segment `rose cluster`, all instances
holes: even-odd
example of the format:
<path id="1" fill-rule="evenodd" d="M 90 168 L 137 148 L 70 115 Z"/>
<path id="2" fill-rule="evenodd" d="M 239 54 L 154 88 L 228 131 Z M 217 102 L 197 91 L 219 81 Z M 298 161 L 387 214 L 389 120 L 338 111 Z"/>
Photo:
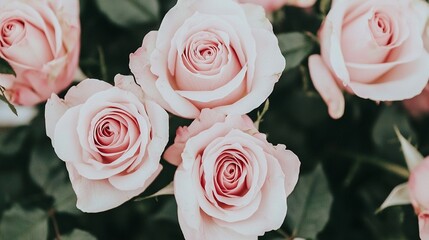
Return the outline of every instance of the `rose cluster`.
<path id="1" fill-rule="evenodd" d="M 80 46 L 79 2 L 75 0 L 0 0 L 0 57 L 5 61 L 0 64 L 13 70 L 0 75 L 0 90 L 4 98 L 16 105 L 32 106 L 45 101 L 45 120 L 46 132 L 58 157 L 65 163 L 73 189 L 77 197 L 77 208 L 84 212 L 101 212 L 114 208 L 143 193 L 162 172 L 162 159 L 177 167 L 172 184 L 181 229 L 186 239 L 255 239 L 269 231 L 280 228 L 287 214 L 287 199 L 297 184 L 300 170 L 300 162 L 297 156 L 283 144 L 272 145 L 247 114 L 256 109 L 267 100 L 287 65 L 271 23 L 266 14 L 287 5 L 305 8 L 311 7 L 316 1 L 244 0 L 178 0 L 176 5 L 167 12 L 157 30 L 146 34 L 140 47 L 129 55 L 129 75 L 116 75 L 114 85 L 107 83 L 107 79 L 86 79 L 68 89 L 63 98 L 56 95 L 69 87 L 79 70 L 78 65 Z M 401 101 L 414 117 L 429 111 L 428 92 L 429 67 L 428 38 L 429 5 L 421 0 L 334 0 L 330 9 L 319 30 L 320 54 L 312 54 L 308 60 L 309 73 L 315 88 L 326 103 L 331 118 L 343 117 L 346 105 L 343 90 L 353 95 L 378 102 Z M 428 238 L 428 225 L 429 207 L 424 187 L 427 182 L 428 163 L 427 159 L 413 171 L 409 182 L 411 201 L 419 216 L 422 239 Z M 169 136 L 169 115 L 192 120 L 189 126 L 179 126 L 174 137 Z"/>
<path id="2" fill-rule="evenodd" d="M 62 100 L 54 94 L 48 101 L 45 114 L 47 134 L 51 139 L 56 153 L 66 164 L 72 185 L 77 197 L 77 207 L 84 212 L 99 212 L 113 208 L 142 193 L 162 171 L 160 160 L 169 139 L 168 133 L 169 125 L 167 111 L 180 117 L 195 119 L 190 126 L 179 127 L 173 144 L 164 152 L 164 159 L 178 167 L 174 179 L 174 193 L 178 207 L 179 222 L 186 239 L 254 239 L 268 231 L 280 228 L 285 218 L 287 210 L 286 199 L 297 183 L 300 163 L 297 156 L 283 145 L 271 145 L 246 114 L 261 105 L 269 96 L 282 73 L 285 63 L 270 23 L 262 7 L 253 4 L 245 5 L 229 0 L 214 1 L 206 0 L 187 0 L 178 2 L 165 16 L 158 31 L 152 31 L 145 36 L 141 47 L 131 54 L 129 65 L 133 76 L 116 75 L 114 86 L 96 79 L 88 79 L 71 88 Z"/>

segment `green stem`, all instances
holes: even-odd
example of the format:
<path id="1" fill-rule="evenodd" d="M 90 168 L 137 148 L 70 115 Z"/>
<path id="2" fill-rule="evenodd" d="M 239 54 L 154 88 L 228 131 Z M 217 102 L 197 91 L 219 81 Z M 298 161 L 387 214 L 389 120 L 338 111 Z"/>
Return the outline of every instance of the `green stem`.
<path id="1" fill-rule="evenodd" d="M 386 160 L 375 157 L 369 156 L 358 156 L 358 154 L 352 153 L 344 153 L 340 154 L 342 155 L 349 159 L 357 161 L 362 163 L 366 163 L 377 167 L 391 173 L 396 175 L 405 179 L 408 179 L 409 175 L 410 175 L 408 169 L 402 166 L 386 161 Z"/>
<path id="2" fill-rule="evenodd" d="M 55 210 L 53 208 L 48 211 L 48 215 L 50 218 L 52 222 L 54 229 L 55 235 L 55 239 L 57 240 L 61 240 L 61 235 L 59 229 L 58 224 L 56 220 L 55 214 Z"/>
<path id="3" fill-rule="evenodd" d="M 280 228 L 275 231 L 285 239 L 288 240 L 286 239 L 290 239 L 290 236 L 282 229 Z"/>
<path id="4" fill-rule="evenodd" d="M 99 58 L 100 70 L 102 78 L 104 81 L 108 81 L 108 76 L 106 64 L 105 59 L 104 52 L 101 46 L 98 47 Z"/>

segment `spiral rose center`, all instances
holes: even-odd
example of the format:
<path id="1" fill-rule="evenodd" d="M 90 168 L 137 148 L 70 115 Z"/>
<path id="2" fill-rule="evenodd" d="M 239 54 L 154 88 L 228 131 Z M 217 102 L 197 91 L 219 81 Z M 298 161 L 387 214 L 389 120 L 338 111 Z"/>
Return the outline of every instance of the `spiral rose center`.
<path id="1" fill-rule="evenodd" d="M 1 40 L 2 47 L 8 47 L 19 41 L 23 38 L 25 31 L 25 24 L 23 21 L 16 19 L 12 19 L 8 21 L 7 21 L 2 25 L 1 36 Z"/>
<path id="2" fill-rule="evenodd" d="M 203 73 L 210 74 L 214 74 L 219 72 L 223 65 L 227 64 L 229 52 L 223 41 L 216 34 L 205 31 L 196 33 L 190 37 L 186 45 L 184 53 L 182 55 L 182 60 L 188 70 L 193 73 L 199 74 Z"/>
<path id="3" fill-rule="evenodd" d="M 245 195 L 249 189 L 247 183 L 247 177 L 248 173 L 247 168 L 248 162 L 245 156 L 241 152 L 232 149 L 224 151 L 218 158 L 215 167 L 216 171 L 215 180 L 216 191 L 220 196 L 231 197 L 239 197 Z"/>
<path id="4" fill-rule="evenodd" d="M 130 139 L 130 136 L 127 134 L 129 130 L 134 131 L 138 131 L 138 125 L 136 119 L 129 114 L 125 111 L 121 109 L 110 109 L 109 114 L 102 117 L 97 121 L 94 130 L 94 140 L 95 146 L 101 155 L 103 156 L 102 161 L 106 163 L 112 162 L 119 156 L 129 148 L 129 145 L 136 139 Z"/>
<path id="5" fill-rule="evenodd" d="M 379 46 L 387 46 L 391 44 L 392 42 L 392 37 L 393 33 L 392 24 L 390 17 L 386 14 L 381 12 L 375 12 L 373 16 L 369 21 L 370 28 L 372 33 L 373 37 Z"/>

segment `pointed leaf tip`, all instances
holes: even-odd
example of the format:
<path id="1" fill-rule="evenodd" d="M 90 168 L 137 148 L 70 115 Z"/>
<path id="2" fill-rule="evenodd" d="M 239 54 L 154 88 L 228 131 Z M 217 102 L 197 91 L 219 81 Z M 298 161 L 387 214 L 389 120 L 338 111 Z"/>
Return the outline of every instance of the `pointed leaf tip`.
<path id="1" fill-rule="evenodd" d="M 394 129 L 397 135 L 401 145 L 402 151 L 404 155 L 408 168 L 410 171 L 416 167 L 424 158 L 423 157 L 420 153 L 409 141 L 404 138 L 397 127 L 395 125 Z"/>
<path id="2" fill-rule="evenodd" d="M 393 206 L 400 205 L 405 205 L 410 203 L 409 191 L 408 187 L 408 183 L 407 182 L 397 186 L 393 189 L 389 195 L 379 208 L 376 211 L 377 214 L 386 208 Z"/>

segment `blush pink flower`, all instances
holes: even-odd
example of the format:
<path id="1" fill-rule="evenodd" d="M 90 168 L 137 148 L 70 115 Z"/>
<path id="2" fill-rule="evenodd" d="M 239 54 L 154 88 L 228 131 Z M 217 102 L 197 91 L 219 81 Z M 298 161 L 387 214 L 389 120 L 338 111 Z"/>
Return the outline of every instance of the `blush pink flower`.
<path id="1" fill-rule="evenodd" d="M 47 102 L 45 115 L 47 136 L 51 138 L 53 147 L 59 158 L 65 162 L 73 188 L 77 196 L 77 207 L 85 212 L 100 212 L 116 207 L 135 196 L 143 192 L 161 171 L 160 157 L 168 141 L 168 114 L 157 104 L 148 100 L 144 100 L 141 90 L 134 82 L 133 78 L 118 75 L 115 79 L 116 87 L 105 82 L 93 79 L 85 80 L 69 90 L 63 100 L 54 95 Z"/>
<path id="2" fill-rule="evenodd" d="M 411 174 L 409 178 L 408 185 L 410 196 L 411 202 L 418 216 L 420 233 L 420 238 L 423 240 L 429 240 L 429 193 L 428 189 L 429 179 L 429 157 L 426 157 L 424 160 L 411 170 Z"/>
<path id="3" fill-rule="evenodd" d="M 226 116 L 214 110 L 206 110 L 188 127 L 182 127 L 177 130 L 177 135 L 173 145 L 166 150 L 164 158 L 172 164 L 179 165 L 174 178 L 174 192 L 178 207 L 179 224 L 186 239 L 256 239 L 268 231 L 280 228 L 286 215 L 287 209 L 286 199 L 296 185 L 298 178 L 300 163 L 297 156 L 283 145 L 274 146 L 267 142 L 265 135 L 258 132 L 250 118 L 245 115 L 230 115 Z"/>
<path id="4" fill-rule="evenodd" d="M 422 92 L 414 98 L 403 101 L 405 107 L 410 113 L 412 116 L 417 117 L 429 113 L 429 85 L 427 85 Z M 425 49 L 429 52 L 429 5 L 426 1 L 418 0 L 414 0 L 413 5 L 419 18 L 421 22 L 425 24 L 422 29 L 423 30 L 422 35 Z"/>
<path id="5" fill-rule="evenodd" d="M 166 14 L 158 31 L 151 32 L 146 35 L 140 48 L 134 53 L 130 55 L 130 68 L 145 93 L 171 113 L 186 118 L 196 118 L 200 113 L 201 109 L 208 108 L 216 109 L 225 113 L 244 114 L 258 107 L 271 93 L 285 66 L 285 60 L 280 51 L 276 37 L 262 7 L 250 4 L 242 4 L 229 0 L 181 0 Z"/>
<path id="6" fill-rule="evenodd" d="M 35 1 L 15 0 L 0 0 L 0 57 L 7 61 L 15 71 L 16 76 L 9 74 L 0 74 L 0 85 L 6 88 L 6 93 L 11 102 L 21 105 L 34 105 L 49 98 L 52 93 L 57 93 L 69 86 L 73 79 L 78 64 L 80 44 L 79 0 L 39 0 Z"/>
<path id="7" fill-rule="evenodd" d="M 310 56 L 309 62 L 310 72 L 314 85 L 328 106 L 330 117 L 337 118 L 342 117 L 344 110 L 344 98 L 340 89 L 344 87 L 350 92 L 362 98 L 378 101 L 392 101 L 408 99 L 418 95 L 423 89 L 429 78 L 429 56 L 423 47 L 422 32 L 423 25 L 414 8 L 412 1 L 408 0 L 358 0 L 340 1 L 333 1 L 333 5 L 319 31 L 319 35 L 321 47 L 321 55 Z"/>
<path id="8" fill-rule="evenodd" d="M 312 7 L 316 2 L 318 0 L 238 0 L 239 2 L 246 3 L 251 3 L 260 5 L 264 7 L 268 12 L 274 11 L 281 8 L 286 5 L 297 7 L 304 8 Z"/>

